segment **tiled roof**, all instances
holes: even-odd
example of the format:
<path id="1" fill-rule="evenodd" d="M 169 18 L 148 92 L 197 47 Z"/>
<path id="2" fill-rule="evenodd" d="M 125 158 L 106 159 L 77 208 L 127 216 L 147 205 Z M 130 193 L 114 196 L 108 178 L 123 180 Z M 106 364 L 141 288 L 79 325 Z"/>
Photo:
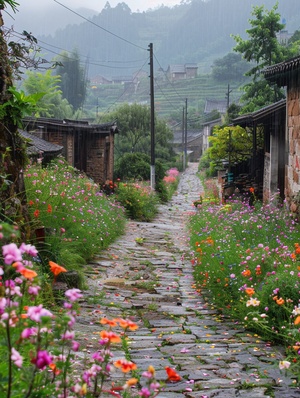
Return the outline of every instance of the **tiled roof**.
<path id="1" fill-rule="evenodd" d="M 36 136 L 25 131 L 21 130 L 19 132 L 22 137 L 25 138 L 28 143 L 28 153 L 32 154 L 41 152 L 46 153 L 59 153 L 62 151 L 63 147 L 49 142 L 42 139 Z"/>
<path id="2" fill-rule="evenodd" d="M 254 123 L 254 122 L 258 122 L 271 114 L 280 110 L 284 110 L 286 106 L 286 99 L 283 99 L 279 101 L 270 105 L 264 107 L 254 112 L 243 115 L 236 118 L 232 121 L 232 125 L 248 126 Z"/>
<path id="3" fill-rule="evenodd" d="M 214 99 L 206 99 L 204 113 L 210 113 L 215 110 L 222 114 L 225 114 L 227 110 L 227 101 L 226 99 L 222 100 Z"/>
<path id="4" fill-rule="evenodd" d="M 288 76 L 290 76 L 291 73 L 295 72 L 299 72 L 300 68 L 300 56 L 298 56 L 291 59 L 271 66 L 267 68 L 263 71 L 264 76 L 267 80 L 275 82 L 279 84 L 280 85 L 286 85 Z"/>

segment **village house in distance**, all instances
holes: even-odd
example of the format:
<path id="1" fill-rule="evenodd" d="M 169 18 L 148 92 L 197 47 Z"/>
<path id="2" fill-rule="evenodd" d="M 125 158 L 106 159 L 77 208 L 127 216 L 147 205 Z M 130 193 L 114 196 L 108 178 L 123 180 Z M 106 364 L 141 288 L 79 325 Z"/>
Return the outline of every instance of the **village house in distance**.
<path id="1" fill-rule="evenodd" d="M 65 119 L 61 120 L 49 118 L 23 118 L 23 130 L 30 134 L 30 140 L 28 135 L 23 134 L 27 140 L 37 147 L 41 147 L 41 141 L 35 142 L 35 137 L 44 140 L 53 145 L 50 149 L 54 149 L 55 153 L 61 149 L 61 153 L 70 164 L 79 170 L 84 172 L 97 183 L 104 184 L 109 180 L 113 180 L 114 150 L 114 136 L 118 131 L 116 123 L 95 124 L 91 124 L 87 121 Z"/>

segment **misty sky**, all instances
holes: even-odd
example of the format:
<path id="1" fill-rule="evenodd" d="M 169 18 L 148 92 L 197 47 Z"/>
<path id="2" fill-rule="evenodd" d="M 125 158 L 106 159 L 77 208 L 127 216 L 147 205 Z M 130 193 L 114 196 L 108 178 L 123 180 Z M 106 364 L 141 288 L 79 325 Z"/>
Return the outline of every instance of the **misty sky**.
<path id="1" fill-rule="evenodd" d="M 132 11 L 145 11 L 151 8 L 155 8 L 163 4 L 166 6 L 173 6 L 177 4 L 180 4 L 180 0 L 108 0 L 108 1 L 113 8 L 119 3 L 125 2 L 129 6 Z M 62 4 L 73 9 L 81 7 L 89 8 L 100 12 L 106 4 L 107 0 L 58 0 Z M 24 7 L 28 8 L 26 9 L 32 8 L 33 11 L 35 8 L 41 8 L 50 5 L 62 7 L 53 0 L 18 0 L 20 11 Z"/>

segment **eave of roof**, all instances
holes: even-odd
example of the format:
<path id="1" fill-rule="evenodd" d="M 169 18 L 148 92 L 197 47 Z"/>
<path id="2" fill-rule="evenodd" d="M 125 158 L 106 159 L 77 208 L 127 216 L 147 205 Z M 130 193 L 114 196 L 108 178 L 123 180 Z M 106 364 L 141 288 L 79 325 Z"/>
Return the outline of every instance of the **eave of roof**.
<path id="1" fill-rule="evenodd" d="M 287 83 L 287 78 L 291 73 L 298 72 L 300 68 L 300 56 L 298 56 L 291 59 L 271 66 L 267 68 L 262 72 L 265 78 L 266 79 L 272 82 L 275 82 L 280 85 L 285 86 Z"/>
<path id="2" fill-rule="evenodd" d="M 275 103 L 264 107 L 254 112 L 243 115 L 238 117 L 233 120 L 231 124 L 235 126 L 239 125 L 242 126 L 247 126 L 252 125 L 260 121 L 261 121 L 269 115 L 276 112 L 280 110 L 284 110 L 286 106 L 286 99 L 283 99 Z"/>
<path id="3" fill-rule="evenodd" d="M 51 143 L 40 138 L 34 135 L 22 130 L 19 130 L 19 134 L 25 139 L 27 140 L 28 144 L 28 152 L 31 153 L 37 153 L 41 152 L 46 153 L 60 153 L 64 147 L 59 145 Z"/>

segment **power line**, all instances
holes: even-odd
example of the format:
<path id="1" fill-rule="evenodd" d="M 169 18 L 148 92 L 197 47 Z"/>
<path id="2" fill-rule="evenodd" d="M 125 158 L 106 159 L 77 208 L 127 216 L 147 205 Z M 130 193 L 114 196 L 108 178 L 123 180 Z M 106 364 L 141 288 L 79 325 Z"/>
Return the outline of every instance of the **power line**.
<path id="1" fill-rule="evenodd" d="M 132 42 L 114 33 L 99 25 L 87 18 L 76 12 L 63 4 L 56 0 L 52 0 L 61 6 L 65 8 L 76 15 L 88 22 L 104 31 L 121 40 L 135 47 L 142 49 L 146 51 L 147 49 Z"/>

